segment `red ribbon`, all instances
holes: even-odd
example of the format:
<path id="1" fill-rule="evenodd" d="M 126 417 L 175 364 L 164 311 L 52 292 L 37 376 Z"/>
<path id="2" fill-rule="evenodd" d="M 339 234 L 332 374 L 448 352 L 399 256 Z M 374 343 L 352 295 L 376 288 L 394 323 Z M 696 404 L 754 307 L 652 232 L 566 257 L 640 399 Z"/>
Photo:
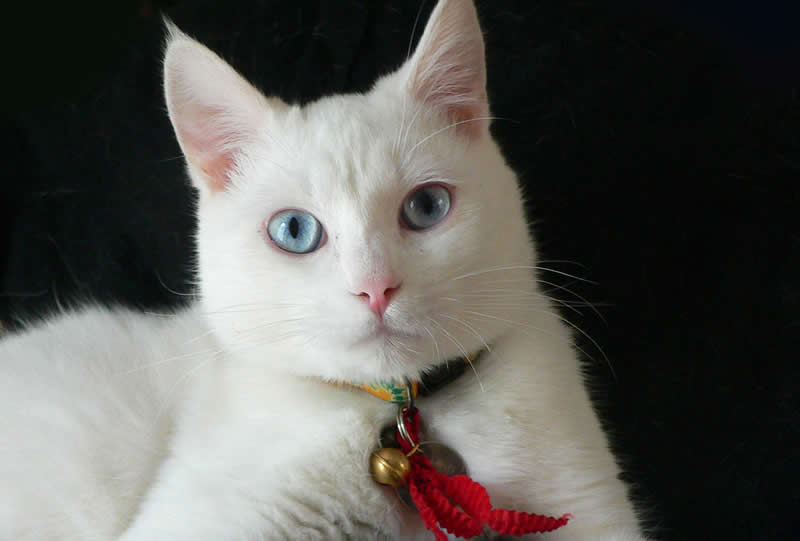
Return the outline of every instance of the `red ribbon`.
<path id="1" fill-rule="evenodd" d="M 572 515 L 566 514 L 558 518 L 502 509 L 493 509 L 486 488 L 465 475 L 450 476 L 436 471 L 422 452 L 410 454 L 411 470 L 407 481 L 409 492 L 427 528 L 434 533 L 437 541 L 448 541 L 443 529 L 458 537 L 470 538 L 481 534 L 485 524 L 498 533 L 516 536 L 531 533 L 549 532 L 566 525 Z M 403 413 L 403 419 L 411 439 L 418 443 L 420 418 L 417 409 L 405 409 Z M 398 440 L 405 454 L 411 453 L 413 446 L 398 434 Z"/>

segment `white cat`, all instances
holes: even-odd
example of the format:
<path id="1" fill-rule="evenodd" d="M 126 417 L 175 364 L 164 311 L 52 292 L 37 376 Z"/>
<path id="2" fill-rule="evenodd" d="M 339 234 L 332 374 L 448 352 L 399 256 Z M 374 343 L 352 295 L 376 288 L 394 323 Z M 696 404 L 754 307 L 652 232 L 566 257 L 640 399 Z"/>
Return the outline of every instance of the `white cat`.
<path id="1" fill-rule="evenodd" d="M 364 95 L 332 96 L 300 108 L 263 96 L 211 51 L 172 28 L 165 59 L 165 91 L 170 116 L 198 192 L 200 299 L 193 308 L 165 317 L 91 307 L 45 321 L 0 343 L 0 539 L 94 540 L 433 539 L 417 514 L 399 501 L 394 490 L 375 484 L 367 468 L 381 429 L 393 422 L 397 407 L 345 383 L 419 377 L 425 371 L 465 354 L 486 350 L 475 368 L 418 403 L 429 438 L 458 450 L 474 479 L 486 486 L 495 506 L 556 516 L 572 513 L 570 524 L 542 537 L 549 540 L 623 541 L 643 539 L 608 444 L 590 404 L 571 337 L 535 281 L 536 259 L 515 177 L 490 136 L 482 35 L 472 0 L 440 0 L 413 57 Z"/>

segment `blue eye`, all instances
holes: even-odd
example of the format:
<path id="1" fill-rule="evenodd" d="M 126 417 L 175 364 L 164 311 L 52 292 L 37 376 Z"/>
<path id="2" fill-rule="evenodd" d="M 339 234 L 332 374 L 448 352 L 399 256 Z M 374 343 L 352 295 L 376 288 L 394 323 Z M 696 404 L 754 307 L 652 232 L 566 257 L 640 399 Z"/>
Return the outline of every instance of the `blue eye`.
<path id="1" fill-rule="evenodd" d="M 322 238 L 323 228 L 316 218 L 309 213 L 301 210 L 292 209 L 279 212 L 271 218 L 267 226 L 267 233 L 277 246 L 288 252 L 299 254 L 305 254 L 315 251 L 320 245 Z"/>
<path id="2" fill-rule="evenodd" d="M 420 230 L 430 228 L 443 220 L 449 212 L 451 199 L 449 190 L 440 185 L 428 185 L 416 190 L 407 197 L 402 206 L 402 220 L 411 230 Z"/>

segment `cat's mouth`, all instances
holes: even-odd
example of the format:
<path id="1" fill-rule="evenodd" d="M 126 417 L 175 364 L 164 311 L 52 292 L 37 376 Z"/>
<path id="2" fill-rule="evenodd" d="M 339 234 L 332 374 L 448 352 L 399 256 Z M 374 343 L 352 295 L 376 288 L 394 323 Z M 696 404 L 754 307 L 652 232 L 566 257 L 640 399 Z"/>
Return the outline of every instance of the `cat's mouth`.
<path id="1" fill-rule="evenodd" d="M 382 321 L 378 323 L 372 328 L 367 331 L 357 342 L 360 344 L 377 341 L 392 342 L 398 340 L 411 340 L 419 338 L 419 334 L 407 331 Z"/>

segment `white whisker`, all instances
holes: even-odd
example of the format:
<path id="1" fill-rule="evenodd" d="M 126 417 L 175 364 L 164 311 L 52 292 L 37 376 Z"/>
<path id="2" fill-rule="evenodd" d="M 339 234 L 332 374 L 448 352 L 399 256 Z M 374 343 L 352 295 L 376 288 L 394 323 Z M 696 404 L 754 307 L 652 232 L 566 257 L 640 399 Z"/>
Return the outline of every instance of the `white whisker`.
<path id="1" fill-rule="evenodd" d="M 237 330 L 238 335 L 245 335 L 249 333 L 270 329 L 274 327 L 289 323 L 292 323 L 305 320 L 307 318 L 301 317 L 293 317 L 295 318 L 290 318 L 262 323 L 259 324 L 252 327 Z"/>
<path id="2" fill-rule="evenodd" d="M 161 286 L 169 292 L 175 295 L 179 296 L 196 298 L 197 296 L 196 292 L 186 293 L 179 292 L 173 289 L 166 285 L 157 269 L 155 270 L 155 274 Z"/>
<path id="3" fill-rule="evenodd" d="M 160 419 L 166 408 L 169 406 L 175 392 L 182 383 L 201 368 L 206 366 L 213 361 L 217 359 L 219 354 L 224 350 L 220 350 L 215 353 L 210 355 L 195 366 L 189 370 L 188 370 L 179 378 L 174 383 L 167 392 L 158 409 L 154 418 L 154 423 L 157 423 Z"/>
<path id="4" fill-rule="evenodd" d="M 487 351 L 491 352 L 491 348 L 485 340 L 473 327 L 466 323 L 454 317 L 442 314 L 440 316 L 454 321 L 464 326 L 474 334 L 480 340 L 484 347 Z"/>
<path id="5" fill-rule="evenodd" d="M 112 376 L 119 376 L 130 375 L 145 370 L 173 362 L 182 360 L 191 359 L 192 357 L 209 354 L 209 355 L 219 350 L 213 349 L 207 349 L 183 354 L 170 357 L 153 362 L 144 364 L 124 371 L 112 373 Z"/>
<path id="6" fill-rule="evenodd" d="M 437 340 L 433 334 L 428 328 L 423 326 L 423 328 L 428 334 L 431 338 L 433 342 L 434 348 L 434 361 L 438 361 L 441 359 L 441 355 Z"/>
<path id="7" fill-rule="evenodd" d="M 478 373 L 474 365 L 470 360 L 470 355 L 459 341 L 449 332 L 441 325 L 432 318 L 428 317 L 428 319 L 442 331 L 456 346 L 461 352 L 464 358 L 468 363 L 473 371 L 479 386 L 482 392 L 485 392 L 485 389 Z"/>
<path id="8" fill-rule="evenodd" d="M 589 307 L 605 322 L 606 322 L 605 318 L 593 304 L 586 299 L 580 295 L 569 289 L 563 286 L 547 281 L 543 280 L 539 280 L 539 282 L 556 288 L 564 291 L 573 295 L 579 299 L 583 302 Z"/>
<path id="9" fill-rule="evenodd" d="M 406 155 L 406 161 L 418 147 L 437 135 L 452 128 L 465 124 L 485 120 L 503 120 L 499 117 L 480 117 L 459 121 L 451 124 L 435 131 L 418 142 L 410 149 Z"/>
<path id="10" fill-rule="evenodd" d="M 466 313 L 480 317 L 496 320 L 513 326 L 519 329 L 528 336 L 532 336 L 530 333 L 526 332 L 526 329 L 537 332 L 549 337 L 558 339 L 575 348 L 593 362 L 597 362 L 596 359 L 573 341 L 567 340 L 555 334 L 540 328 L 530 325 L 517 322 L 496 316 L 473 311 L 464 311 Z"/>

